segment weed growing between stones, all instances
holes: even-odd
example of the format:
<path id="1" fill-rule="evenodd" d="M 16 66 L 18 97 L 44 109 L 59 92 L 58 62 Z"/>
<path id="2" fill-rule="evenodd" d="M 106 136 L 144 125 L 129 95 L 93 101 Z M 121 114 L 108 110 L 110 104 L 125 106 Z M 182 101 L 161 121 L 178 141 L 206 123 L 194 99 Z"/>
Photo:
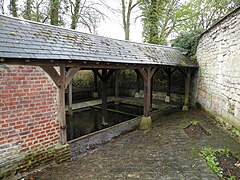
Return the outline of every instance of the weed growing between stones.
<path id="1" fill-rule="evenodd" d="M 220 177 L 224 179 L 231 180 L 235 180 L 240 178 L 240 169 L 235 165 L 239 162 L 237 158 L 226 148 L 218 150 L 214 149 L 211 147 L 206 147 L 202 149 L 200 153 L 205 159 L 209 167 Z"/>

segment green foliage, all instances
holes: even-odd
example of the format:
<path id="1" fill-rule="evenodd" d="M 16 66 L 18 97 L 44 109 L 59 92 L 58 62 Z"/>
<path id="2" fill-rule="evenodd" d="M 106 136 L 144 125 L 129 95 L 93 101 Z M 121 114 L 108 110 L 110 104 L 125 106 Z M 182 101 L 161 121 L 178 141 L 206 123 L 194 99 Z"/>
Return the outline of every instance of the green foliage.
<path id="1" fill-rule="evenodd" d="M 202 30 L 194 30 L 196 31 L 188 32 L 184 32 L 180 34 L 177 38 L 172 41 L 172 46 L 174 47 L 178 47 L 181 52 L 182 50 L 182 53 L 188 56 L 193 60 L 196 60 L 196 56 L 195 56 L 197 48 L 197 47 L 199 40 L 199 35 L 201 34 Z"/>
<path id="2" fill-rule="evenodd" d="M 205 159 L 210 168 L 219 176 L 222 177 L 222 173 L 221 175 L 222 170 L 219 166 L 219 163 L 217 162 L 216 153 L 218 152 L 211 147 L 205 147 L 205 149 L 204 147 L 202 151 L 201 149 L 201 154 Z"/>
<path id="3" fill-rule="evenodd" d="M 18 10 L 17 3 L 18 5 L 17 0 L 11 0 L 10 2 L 9 9 L 10 7 L 10 11 L 13 17 L 18 17 L 18 13 L 17 12 Z"/>
<path id="4" fill-rule="evenodd" d="M 190 123 L 193 125 L 196 125 L 200 123 L 200 122 L 196 120 L 192 120 Z"/>
<path id="5" fill-rule="evenodd" d="M 94 86 L 94 77 L 92 71 L 87 71 L 87 70 L 85 71 L 78 71 L 78 73 L 74 76 L 73 81 L 73 86 L 77 88 L 86 89 L 88 89 Z"/>
<path id="6" fill-rule="evenodd" d="M 127 70 L 122 70 L 121 72 L 121 76 L 119 84 L 120 85 L 120 89 L 135 89 L 136 87 L 136 74 L 134 70 L 126 69 Z"/>
<path id="7" fill-rule="evenodd" d="M 230 153 L 229 149 L 227 149 L 226 147 L 223 149 L 218 150 L 219 153 L 225 156 L 229 157 Z"/>
<path id="8" fill-rule="evenodd" d="M 236 180 L 236 177 L 235 176 L 231 176 L 227 179 L 230 180 Z"/>
<path id="9" fill-rule="evenodd" d="M 161 44 L 159 37 L 159 29 L 158 31 L 160 15 L 162 11 L 163 7 L 163 5 L 162 7 L 163 1 L 161 0 L 142 0 L 141 2 L 141 6 L 143 18 L 143 36 L 146 42 L 154 44 Z"/>

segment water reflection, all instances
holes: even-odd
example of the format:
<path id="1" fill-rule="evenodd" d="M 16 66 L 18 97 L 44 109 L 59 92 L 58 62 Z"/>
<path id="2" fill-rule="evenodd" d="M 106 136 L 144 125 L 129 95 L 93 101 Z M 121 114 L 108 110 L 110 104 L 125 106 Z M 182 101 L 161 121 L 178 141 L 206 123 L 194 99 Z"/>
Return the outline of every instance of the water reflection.
<path id="1" fill-rule="evenodd" d="M 101 118 L 102 112 L 101 108 L 97 107 L 88 107 L 90 108 L 85 108 L 75 111 L 74 112 L 72 116 L 67 115 L 66 117 L 67 121 L 67 140 L 71 140 L 84 135 L 106 128 L 101 125 L 102 121 Z M 108 109 L 107 118 L 108 126 L 111 126 L 131 119 L 137 116 L 137 115 L 141 115 L 143 111 L 143 107 L 134 106 L 123 104 L 116 105 L 113 103 L 109 104 L 108 105 Z M 130 113 L 128 114 L 124 114 L 117 112 L 111 110 L 115 110 L 120 111 L 126 113 Z"/>

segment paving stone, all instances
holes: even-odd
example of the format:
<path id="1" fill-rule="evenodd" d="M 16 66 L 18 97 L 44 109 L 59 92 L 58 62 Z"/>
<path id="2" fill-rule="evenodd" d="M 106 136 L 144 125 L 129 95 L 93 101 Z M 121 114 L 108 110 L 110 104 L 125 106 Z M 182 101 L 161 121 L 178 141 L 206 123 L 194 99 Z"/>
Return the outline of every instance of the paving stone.
<path id="1" fill-rule="evenodd" d="M 84 157 L 80 157 L 66 165 L 60 165 L 55 168 L 48 170 L 51 171 L 51 175 L 50 175 L 44 171 L 38 173 L 39 179 L 58 179 L 56 177 L 60 176 L 64 179 L 128 179 L 165 179 L 177 180 L 202 179 L 206 179 L 210 180 L 219 179 L 211 169 L 207 165 L 205 161 L 199 154 L 201 148 L 207 146 L 212 146 L 218 148 L 228 147 L 233 152 L 237 152 L 240 148 L 240 144 L 215 126 L 210 119 L 201 112 L 197 110 L 193 110 L 188 113 L 176 113 L 172 115 L 161 117 L 157 121 L 153 122 L 153 129 L 147 133 L 137 130 L 121 136 L 113 141 L 100 147 L 100 149 Z M 210 130 L 212 135 L 198 140 L 193 140 L 188 137 L 182 129 L 187 126 L 193 118 L 199 121 L 201 125 Z M 71 170 L 71 172 L 65 171 L 66 168 Z"/>

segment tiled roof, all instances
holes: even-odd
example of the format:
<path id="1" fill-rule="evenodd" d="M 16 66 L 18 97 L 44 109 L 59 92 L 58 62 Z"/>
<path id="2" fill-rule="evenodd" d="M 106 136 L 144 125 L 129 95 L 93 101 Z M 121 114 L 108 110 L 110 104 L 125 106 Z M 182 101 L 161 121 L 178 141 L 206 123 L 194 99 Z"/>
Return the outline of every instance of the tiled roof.
<path id="1" fill-rule="evenodd" d="M 0 58 L 9 59 L 7 58 L 16 59 L 20 61 L 24 59 L 41 60 L 62 60 L 103 62 L 137 64 L 160 65 L 178 66 L 195 67 L 196 65 L 174 48 L 164 46 L 131 42 L 127 41 L 113 39 L 95 35 L 83 33 L 81 32 L 48 25 L 0 15 Z"/>

